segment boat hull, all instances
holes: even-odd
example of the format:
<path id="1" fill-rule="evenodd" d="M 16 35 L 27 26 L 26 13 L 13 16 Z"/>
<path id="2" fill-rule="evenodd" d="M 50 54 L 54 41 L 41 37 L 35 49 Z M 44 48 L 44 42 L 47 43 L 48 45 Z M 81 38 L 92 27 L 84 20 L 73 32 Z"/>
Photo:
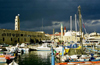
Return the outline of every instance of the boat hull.
<path id="1" fill-rule="evenodd" d="M 6 63 L 7 59 L 6 61 L 5 57 L 0 57 L 0 63 Z"/>
<path id="2" fill-rule="evenodd" d="M 40 51 L 50 51 L 52 49 L 48 48 L 38 48 L 35 50 Z"/>

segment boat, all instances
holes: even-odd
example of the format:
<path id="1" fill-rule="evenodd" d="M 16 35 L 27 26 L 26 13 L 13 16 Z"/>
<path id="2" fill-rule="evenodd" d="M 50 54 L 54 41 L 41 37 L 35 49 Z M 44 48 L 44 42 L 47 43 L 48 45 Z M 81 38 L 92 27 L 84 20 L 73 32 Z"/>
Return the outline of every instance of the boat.
<path id="1" fill-rule="evenodd" d="M 29 49 L 26 43 L 22 43 L 18 48 L 20 52 L 23 51 L 25 53 L 29 52 Z"/>
<path id="2" fill-rule="evenodd" d="M 59 63 L 55 63 L 55 65 L 100 65 L 100 61 L 87 61 L 85 62 L 67 62 Z"/>
<path id="3" fill-rule="evenodd" d="M 68 60 L 67 62 L 64 62 L 64 59 L 66 56 L 65 55 L 62 55 L 63 58 L 61 60 L 63 59 L 63 62 L 60 63 L 54 63 L 53 61 L 52 64 L 55 64 L 55 65 L 100 65 L 100 57 L 98 57 L 98 55 L 91 54 L 91 56 L 89 56 L 84 51 L 83 49 L 82 39 L 81 40 L 80 43 L 81 43 L 81 49 L 74 49 L 74 48 L 70 48 L 68 53 L 66 54 L 70 56 L 66 60 Z M 80 23 L 81 23 L 81 13 L 80 13 L 80 6 L 78 8 L 79 9 L 79 18 L 80 18 Z M 81 29 L 82 27 L 80 27 L 80 32 L 82 32 L 82 29 Z M 52 56 L 52 58 L 55 58 Z M 82 36 L 80 38 L 82 38 Z M 94 49 L 93 51 L 95 51 Z M 78 55 L 80 55 L 79 57 Z M 93 55 L 94 55 L 94 56 Z M 54 59 L 53 59 L 54 60 Z"/>
<path id="4" fill-rule="evenodd" d="M 6 63 L 7 60 L 6 59 L 4 56 L 0 56 L 0 63 Z"/>
<path id="5" fill-rule="evenodd" d="M 8 59 L 9 60 L 16 58 L 14 57 L 16 56 L 7 55 L 3 55 L 5 54 L 1 55 L 0 56 L 0 63 L 6 63 Z"/>
<path id="6" fill-rule="evenodd" d="M 36 48 L 37 51 L 50 51 L 52 49 L 46 45 L 49 43 L 43 43 L 42 46 Z"/>
<path id="7" fill-rule="evenodd" d="M 19 43 L 17 43 L 16 46 L 12 46 L 6 47 L 6 50 L 9 52 L 13 53 L 17 53 L 18 49 Z"/>
<path id="8" fill-rule="evenodd" d="M 17 46 L 7 47 L 6 46 L 7 51 L 14 53 L 21 53 L 23 50 L 23 53 L 29 52 L 29 47 L 28 49 L 27 44 L 23 43 L 22 43 L 20 46 L 18 42 L 16 45 Z"/>
<path id="9" fill-rule="evenodd" d="M 62 46 L 60 46 L 53 49 L 58 53 L 60 52 L 61 54 L 62 50 Z"/>

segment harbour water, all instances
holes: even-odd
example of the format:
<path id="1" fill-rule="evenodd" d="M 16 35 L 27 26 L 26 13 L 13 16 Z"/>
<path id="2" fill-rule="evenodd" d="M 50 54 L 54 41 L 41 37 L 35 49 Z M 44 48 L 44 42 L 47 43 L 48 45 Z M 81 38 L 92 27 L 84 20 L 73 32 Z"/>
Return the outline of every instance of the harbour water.
<path id="1" fill-rule="evenodd" d="M 31 51 L 31 52 L 23 54 L 23 55 L 18 56 L 15 60 L 15 62 L 16 62 L 20 65 L 51 65 L 50 58 L 51 54 L 50 53 L 52 52 L 48 51 Z"/>

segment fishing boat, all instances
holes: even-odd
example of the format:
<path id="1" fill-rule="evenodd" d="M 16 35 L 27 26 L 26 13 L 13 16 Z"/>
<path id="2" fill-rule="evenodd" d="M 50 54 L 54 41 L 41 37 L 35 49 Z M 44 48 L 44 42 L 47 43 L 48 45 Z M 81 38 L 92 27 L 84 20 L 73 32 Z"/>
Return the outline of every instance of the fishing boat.
<path id="1" fill-rule="evenodd" d="M 6 63 L 7 60 L 10 60 L 15 58 L 15 56 L 7 55 L 3 55 L 5 54 L 1 55 L 0 56 L 0 63 Z"/>

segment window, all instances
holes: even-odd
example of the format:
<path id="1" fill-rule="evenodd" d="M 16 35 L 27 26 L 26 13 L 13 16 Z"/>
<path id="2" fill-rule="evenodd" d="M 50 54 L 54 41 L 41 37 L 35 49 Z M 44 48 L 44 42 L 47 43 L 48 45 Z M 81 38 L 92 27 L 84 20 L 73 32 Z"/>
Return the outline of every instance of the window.
<path id="1" fill-rule="evenodd" d="M 16 34 L 12 34 L 13 38 L 15 35 Z"/>
<path id="2" fill-rule="evenodd" d="M 37 35 L 39 37 L 43 37 L 41 35 Z"/>
<path id="3" fill-rule="evenodd" d="M 24 38 L 24 41 L 26 41 L 26 38 Z"/>
<path id="4" fill-rule="evenodd" d="M 12 42 L 12 37 L 11 40 Z"/>
<path id="5" fill-rule="evenodd" d="M 5 38 L 3 38 L 3 41 L 5 41 Z"/>
<path id="6" fill-rule="evenodd" d="M 11 36 L 11 33 L 7 33 L 7 36 Z"/>
<path id="7" fill-rule="evenodd" d="M 18 41 L 19 43 L 19 39 L 18 37 Z"/>
<path id="8" fill-rule="evenodd" d="M 2 36 L 6 36 L 6 33 L 3 33 Z"/>
<path id="9" fill-rule="evenodd" d="M 23 34 L 20 35 L 23 36 Z"/>

